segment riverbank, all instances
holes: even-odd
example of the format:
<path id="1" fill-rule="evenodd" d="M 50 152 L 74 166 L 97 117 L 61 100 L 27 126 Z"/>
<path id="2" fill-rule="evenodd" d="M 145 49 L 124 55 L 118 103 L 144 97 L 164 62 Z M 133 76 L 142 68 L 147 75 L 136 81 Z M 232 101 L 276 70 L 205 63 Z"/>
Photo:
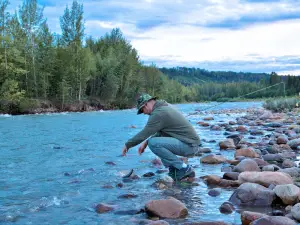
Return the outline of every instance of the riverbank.
<path id="1" fill-rule="evenodd" d="M 133 108 L 135 107 L 134 103 L 132 106 L 125 106 L 121 107 L 116 105 L 110 104 L 106 104 L 99 102 L 101 101 L 96 101 L 86 100 L 78 102 L 61 105 L 47 100 L 28 100 L 28 99 L 16 104 L 9 102 L 5 102 L 0 100 L 0 114 L 17 115 L 23 115 L 53 113 L 78 112 L 82 112 L 99 111 L 127 109 Z M 228 102 L 256 102 L 266 100 L 264 99 L 239 99 L 235 98 L 222 102 L 218 101 L 216 105 Z M 173 104 L 190 104 L 197 103 L 195 104 L 207 103 L 211 103 L 206 101 L 204 102 L 186 102 L 170 103 Z"/>

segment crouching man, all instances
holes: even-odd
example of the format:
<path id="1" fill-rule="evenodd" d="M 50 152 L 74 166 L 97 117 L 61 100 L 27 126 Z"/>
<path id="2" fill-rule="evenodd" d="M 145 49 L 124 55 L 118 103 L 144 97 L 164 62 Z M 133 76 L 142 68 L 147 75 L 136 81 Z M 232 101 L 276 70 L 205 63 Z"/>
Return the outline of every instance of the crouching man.
<path id="1" fill-rule="evenodd" d="M 200 144 L 200 139 L 192 125 L 189 122 L 182 114 L 167 103 L 166 101 L 160 100 L 147 94 L 143 94 L 138 98 L 137 105 L 137 114 L 141 114 L 141 113 L 149 115 L 148 121 L 145 127 L 137 134 L 126 142 L 122 150 L 122 154 L 124 157 L 130 148 L 142 143 L 138 150 L 140 156 L 148 145 L 153 153 L 159 157 L 165 166 L 169 168 L 169 175 L 175 180 L 180 180 L 187 177 L 194 177 L 195 173 L 192 167 L 186 164 L 176 156 L 187 156 L 195 154 Z"/>

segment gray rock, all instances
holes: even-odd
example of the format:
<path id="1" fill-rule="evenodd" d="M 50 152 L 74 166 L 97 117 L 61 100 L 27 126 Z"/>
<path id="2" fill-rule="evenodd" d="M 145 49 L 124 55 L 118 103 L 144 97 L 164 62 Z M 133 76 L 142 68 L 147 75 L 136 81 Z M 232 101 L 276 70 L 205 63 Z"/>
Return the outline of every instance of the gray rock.
<path id="1" fill-rule="evenodd" d="M 230 198 L 229 201 L 237 205 L 242 206 L 270 206 L 275 198 L 275 192 L 261 185 L 253 183 L 244 183 L 234 191 L 234 192 Z"/>

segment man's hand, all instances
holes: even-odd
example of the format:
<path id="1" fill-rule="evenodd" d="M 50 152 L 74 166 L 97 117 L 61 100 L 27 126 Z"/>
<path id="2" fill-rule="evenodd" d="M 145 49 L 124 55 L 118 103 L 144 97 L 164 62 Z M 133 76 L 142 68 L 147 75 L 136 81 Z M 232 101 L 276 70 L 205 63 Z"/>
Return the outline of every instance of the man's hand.
<path id="1" fill-rule="evenodd" d="M 126 154 L 128 151 L 127 147 L 126 146 L 125 144 L 122 150 L 122 156 L 126 156 Z"/>
<path id="2" fill-rule="evenodd" d="M 144 152 L 146 147 L 147 147 L 148 143 L 147 139 L 146 141 L 141 144 L 138 150 L 139 155 L 140 155 Z"/>

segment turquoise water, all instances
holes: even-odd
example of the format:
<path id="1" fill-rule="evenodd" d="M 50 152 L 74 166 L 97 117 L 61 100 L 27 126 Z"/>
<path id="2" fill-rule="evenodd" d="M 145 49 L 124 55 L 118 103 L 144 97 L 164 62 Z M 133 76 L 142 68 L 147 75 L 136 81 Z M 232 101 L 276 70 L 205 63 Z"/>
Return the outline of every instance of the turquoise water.
<path id="1" fill-rule="evenodd" d="M 146 218 L 146 214 L 130 215 L 125 211 L 142 209 L 146 202 L 152 199 L 166 198 L 169 193 L 154 189 L 151 185 L 161 175 L 157 174 L 152 178 L 143 178 L 142 175 L 147 172 L 156 172 L 159 168 L 152 166 L 151 161 L 155 157 L 149 149 L 140 157 L 137 153 L 137 147 L 130 149 L 127 157 L 120 157 L 122 148 L 126 140 L 142 129 L 148 118 L 143 115 L 137 116 L 135 110 L 122 110 L 118 111 L 104 111 L 80 113 L 68 113 L 16 116 L 0 115 L 0 224 L 130 224 L 134 224 L 137 220 Z M 189 210 L 189 216 L 185 219 L 168 221 L 172 224 L 204 220 L 212 221 L 219 220 L 238 223 L 240 218 L 237 212 L 227 216 L 220 214 L 218 208 L 223 202 L 228 200 L 233 191 L 224 189 L 219 197 L 211 197 L 207 195 L 208 189 L 204 183 L 199 182 L 199 186 L 192 187 L 178 186 L 176 197 L 186 204 Z M 196 110 L 205 108 L 214 104 L 187 104 L 175 105 L 190 121 L 196 129 L 201 139 L 216 140 L 216 143 L 203 143 L 203 147 L 210 147 L 214 153 L 219 153 L 218 140 L 224 139 L 223 131 L 211 131 L 207 128 L 200 127 L 196 124 L 204 115 L 188 115 Z M 209 174 L 222 175 L 221 170 L 222 165 L 213 166 L 209 165 L 202 166 L 199 162 L 199 157 L 194 157 L 188 161 L 194 166 L 198 166 L 196 173 L 197 177 Z M 262 103 L 258 102 L 244 103 L 226 103 L 213 109 L 224 109 L 260 107 Z M 124 183 L 123 188 L 117 188 L 116 184 L 122 182 L 122 175 L 131 169 L 135 169 L 135 173 L 142 178 L 130 183 Z M 115 210 L 106 214 L 96 214 L 93 207 L 100 202 L 117 206 Z M 221 114 L 215 116 L 214 124 L 220 121 L 227 122 L 236 118 L 238 114 Z M 122 199 L 118 196 L 128 193 L 136 194 L 138 198 L 128 199 Z M 228 152 L 225 157 L 232 158 L 233 152 Z M 110 185 L 114 188 L 103 188 L 104 185 Z M 113 162 L 117 165 L 109 165 L 105 162 Z M 130 128 L 133 124 L 137 128 Z"/>

